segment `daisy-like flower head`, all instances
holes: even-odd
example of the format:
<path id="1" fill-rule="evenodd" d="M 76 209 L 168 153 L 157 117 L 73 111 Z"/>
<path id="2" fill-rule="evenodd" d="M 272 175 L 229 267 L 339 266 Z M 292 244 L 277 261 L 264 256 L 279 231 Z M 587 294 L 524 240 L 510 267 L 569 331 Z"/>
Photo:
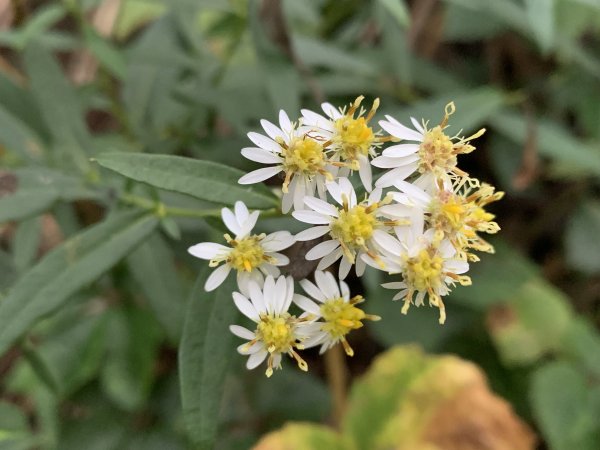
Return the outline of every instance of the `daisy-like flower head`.
<path id="1" fill-rule="evenodd" d="M 480 260 L 476 255 L 467 251 L 469 249 L 493 253 L 494 247 L 479 236 L 476 232 L 484 232 L 490 234 L 497 233 L 501 228 L 493 220 L 495 216 L 484 209 L 486 205 L 503 198 L 504 192 L 495 192 L 494 187 L 485 183 L 478 187 L 466 184 L 457 184 L 449 188 L 442 187 L 430 194 L 415 186 L 404 181 L 398 181 L 393 185 L 403 193 L 392 193 L 396 201 L 415 203 L 425 211 L 428 226 L 442 232 L 446 238 L 450 240 L 458 254 L 459 258 L 475 261 Z"/>
<path id="2" fill-rule="evenodd" d="M 205 291 L 212 291 L 222 284 L 232 269 L 237 270 L 237 279 L 238 285 L 242 291 L 246 293 L 250 279 L 261 283 L 264 275 L 278 276 L 280 272 L 277 266 L 286 266 L 289 262 L 288 257 L 278 252 L 291 246 L 295 241 L 294 237 L 287 231 L 280 231 L 269 234 L 251 234 L 259 216 L 259 211 L 250 212 L 242 201 L 235 202 L 234 212 L 227 208 L 222 208 L 222 218 L 225 225 L 234 235 L 233 239 L 228 233 L 223 236 L 229 246 L 210 242 L 199 243 L 189 248 L 188 252 L 194 256 L 210 261 L 209 267 L 217 267 L 208 278 L 205 284 Z"/>
<path id="3" fill-rule="evenodd" d="M 287 354 L 296 360 L 299 368 L 304 371 L 308 370 L 307 364 L 299 355 L 296 350 L 304 348 L 302 342 L 310 338 L 317 328 L 307 318 L 298 318 L 289 314 L 288 310 L 292 302 L 294 294 L 294 283 L 292 278 L 281 276 L 276 280 L 272 276 L 267 276 L 262 288 L 255 281 L 249 282 L 249 292 L 248 297 L 237 292 L 233 292 L 233 298 L 237 307 L 242 313 L 257 325 L 254 331 L 235 325 L 230 325 L 230 331 L 237 336 L 249 341 L 238 347 L 238 352 L 249 357 L 246 365 L 249 370 L 256 368 L 267 358 L 267 367 L 266 374 L 269 378 L 273 373 L 273 369 L 281 369 L 282 354 Z"/>
<path id="4" fill-rule="evenodd" d="M 283 194 L 282 203 L 282 212 L 287 213 L 293 205 L 295 209 L 303 209 L 303 199 L 305 195 L 314 195 L 316 189 L 320 197 L 325 197 L 324 183 L 329 179 L 333 179 L 333 167 L 329 166 L 323 143 L 325 139 L 306 127 L 301 127 L 291 122 L 287 114 L 282 109 L 279 114 L 279 127 L 266 120 L 261 120 L 261 125 L 269 137 L 253 132 L 248 133 L 248 137 L 258 147 L 250 147 L 242 149 L 241 154 L 248 159 L 257 162 L 270 165 L 270 166 L 253 171 L 239 178 L 239 184 L 254 184 L 265 180 L 281 172 L 286 175 L 282 187 Z"/>
<path id="5" fill-rule="evenodd" d="M 440 314 L 439 321 L 442 325 L 446 320 L 445 308 L 442 297 L 448 294 L 452 288 L 457 282 L 462 285 L 471 285 L 470 277 L 462 275 L 469 270 L 469 264 L 465 261 L 456 257 L 456 251 L 451 242 L 443 237 L 443 233 L 433 229 L 429 229 L 423 234 L 423 222 L 419 223 L 415 218 L 410 227 L 395 227 L 397 239 L 389 236 L 385 248 L 386 255 L 382 257 L 385 261 L 386 269 L 390 274 L 401 274 L 402 280 L 398 282 L 384 283 L 383 288 L 400 289 L 392 300 L 404 300 L 402 313 L 406 314 L 412 302 L 417 306 L 422 306 L 427 295 L 430 306 L 438 306 Z M 368 264 L 379 269 L 377 262 L 365 254 L 363 257 Z"/>
<path id="6" fill-rule="evenodd" d="M 324 103 L 320 106 L 327 117 L 303 108 L 304 125 L 317 128 L 322 135 L 326 137 L 327 141 L 324 146 L 333 152 L 332 159 L 337 164 L 343 167 L 339 174 L 341 176 L 346 176 L 352 171 L 359 171 L 360 178 L 367 191 L 372 191 L 372 173 L 369 158 L 376 156 L 375 148 L 391 138 L 381 136 L 375 133 L 369 123 L 379 106 L 379 99 L 375 99 L 371 108 L 368 112 L 360 106 L 364 97 L 360 96 L 346 108 L 337 109 L 329 103 Z"/>
<path id="7" fill-rule="evenodd" d="M 385 242 L 387 231 L 390 227 L 406 224 L 406 219 L 410 214 L 409 208 L 399 204 L 391 205 L 392 199 L 390 195 L 382 199 L 382 189 L 374 189 L 365 200 L 359 203 L 353 187 L 348 178 L 340 178 L 338 182 L 330 182 L 325 185 L 331 196 L 340 207 L 335 206 L 322 200 L 312 197 L 305 198 L 305 204 L 311 210 L 295 211 L 292 215 L 300 221 L 317 225 L 297 234 L 295 240 L 302 241 L 316 239 L 328 233 L 330 239 L 320 243 L 307 252 L 306 260 L 320 260 L 316 270 L 323 270 L 342 257 L 339 269 L 339 279 L 345 279 L 352 265 L 356 263 L 356 273 L 360 277 L 366 267 L 359 255 L 367 254 L 380 263 L 378 243 Z"/>
<path id="8" fill-rule="evenodd" d="M 320 327 L 310 339 L 304 342 L 306 348 L 320 345 L 321 354 L 341 341 L 347 355 L 353 356 L 354 352 L 346 340 L 346 335 L 353 330 L 361 328 L 364 320 L 380 320 L 379 316 L 365 314 L 363 310 L 355 306 L 365 301 L 361 295 L 350 298 L 350 292 L 347 284 L 342 281 L 338 283 L 330 272 L 315 271 L 315 277 L 316 285 L 307 279 L 300 281 L 302 288 L 314 301 L 300 294 L 295 294 L 293 300 L 298 306 L 304 310 L 312 317 L 321 319 L 316 323 Z"/>
<path id="9" fill-rule="evenodd" d="M 380 126 L 394 137 L 404 140 L 414 142 L 390 146 L 383 151 L 381 156 L 374 159 L 371 163 L 377 167 L 389 169 L 393 169 L 382 176 L 377 182 L 376 186 L 387 187 L 398 181 L 403 180 L 415 172 L 419 173 L 421 177 L 414 183 L 427 189 L 436 187 L 436 180 L 441 179 L 445 181 L 452 177 L 461 179 L 468 178 L 468 174 L 457 167 L 457 155 L 470 153 L 476 148 L 471 145 L 470 141 L 481 136 L 486 130 L 482 129 L 469 137 L 449 136 L 444 132 L 449 118 L 455 111 L 454 103 L 449 103 L 445 109 L 445 114 L 441 124 L 429 129 L 426 122 L 420 124 L 416 119 L 410 118 L 415 129 L 408 128 L 390 116 L 386 116 L 386 120 L 379 122 Z"/>

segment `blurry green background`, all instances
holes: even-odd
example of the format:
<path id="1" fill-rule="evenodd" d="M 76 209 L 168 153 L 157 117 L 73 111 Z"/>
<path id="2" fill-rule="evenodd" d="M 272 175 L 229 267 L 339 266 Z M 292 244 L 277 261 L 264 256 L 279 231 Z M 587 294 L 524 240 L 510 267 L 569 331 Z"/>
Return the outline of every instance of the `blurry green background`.
<path id="1" fill-rule="evenodd" d="M 85 264 L 77 273 L 34 269 L 45 253 L 127 203 L 123 191 L 171 206 L 201 210 L 220 206 L 180 194 L 147 188 L 101 168 L 92 159 L 104 152 L 138 152 L 179 155 L 222 163 L 244 170 L 256 167 L 238 153 L 261 117 L 274 121 L 280 108 L 293 117 L 325 100 L 341 106 L 361 94 L 382 99 L 378 118 L 390 113 L 403 122 L 411 115 L 438 123 L 448 100 L 457 103 L 449 131 L 468 134 L 483 126 L 489 131 L 476 142 L 477 151 L 459 160 L 460 167 L 506 192 L 506 197 L 492 208 L 503 231 L 493 242 L 498 250 L 472 268 L 473 287 L 458 287 L 446 302 L 449 319 L 439 327 L 436 310 L 415 307 L 404 317 L 388 291 L 378 288 L 379 274 L 369 271 L 363 280 L 350 279 L 353 289 L 367 298 L 366 309 L 384 318 L 350 337 L 357 356 L 347 361 L 351 378 L 361 376 L 375 356 L 395 344 L 415 343 L 432 353 L 454 353 L 483 367 L 493 391 L 505 398 L 538 435 L 541 449 L 600 449 L 600 167 L 600 2 L 596 0 L 316 0 L 312 1 L 274 0 L 0 0 L 0 342 L 0 449 L 192 449 L 195 438 L 186 434 L 180 399 L 177 356 L 187 300 L 202 262 L 187 256 L 187 246 L 219 235 L 217 222 L 167 216 L 121 228 L 117 222 L 100 231 Z M 264 434 L 293 419 L 329 423 L 331 404 L 323 363 L 314 352 L 307 352 L 311 371 L 306 375 L 289 366 L 267 381 L 261 371 L 246 372 L 243 358 L 234 354 L 224 387 L 217 444 L 218 449 L 248 449 Z M 293 220 L 282 218 L 262 221 L 263 229 L 302 229 Z M 22 307 L 3 301 L 10 296 L 23 299 Z M 69 256 L 70 244 L 58 248 Z M 108 251 L 99 245 L 112 239 Z"/>

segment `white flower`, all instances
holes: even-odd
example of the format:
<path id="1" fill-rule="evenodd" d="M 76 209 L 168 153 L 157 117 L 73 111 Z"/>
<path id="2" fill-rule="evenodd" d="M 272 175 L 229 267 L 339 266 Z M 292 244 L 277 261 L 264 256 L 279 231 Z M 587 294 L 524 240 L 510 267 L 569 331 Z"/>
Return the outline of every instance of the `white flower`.
<path id="1" fill-rule="evenodd" d="M 360 295 L 350 298 L 350 291 L 348 285 L 342 281 L 338 284 L 332 274 L 328 272 L 316 271 L 315 276 L 316 285 L 307 279 L 300 281 L 302 288 L 314 301 L 300 294 L 294 294 L 293 301 L 313 318 L 323 319 L 314 323 L 320 326 L 312 337 L 303 343 L 306 348 L 320 345 L 321 354 L 338 343 L 341 342 L 347 354 L 352 357 L 354 353 L 345 336 L 351 331 L 363 327 L 362 320 L 380 320 L 379 316 L 369 315 L 355 306 L 365 300 Z"/>
<path id="2" fill-rule="evenodd" d="M 374 159 L 371 163 L 376 167 L 387 169 L 392 169 L 377 180 L 376 185 L 382 187 L 386 187 L 405 179 L 415 172 L 421 174 L 414 183 L 426 190 L 438 188 L 438 179 L 445 183 L 453 177 L 463 179 L 469 176 L 457 167 L 457 155 L 469 153 L 475 149 L 468 142 L 484 134 L 485 129 L 481 129 L 473 135 L 466 138 L 461 138 L 457 136 L 450 137 L 444 133 L 449 116 L 455 112 L 454 103 L 446 105 L 445 115 L 440 125 L 427 129 L 427 123 L 420 124 L 416 119 L 411 117 L 411 121 L 414 129 L 409 128 L 399 122 L 393 117 L 386 115 L 386 120 L 380 121 L 379 125 L 391 135 L 399 139 L 412 142 L 393 145 L 385 149 L 380 156 Z"/>
<path id="3" fill-rule="evenodd" d="M 295 350 L 304 348 L 302 342 L 310 338 L 317 328 L 308 320 L 290 315 L 288 311 L 294 295 L 294 283 L 292 278 L 281 276 L 276 280 L 271 276 L 267 276 L 262 289 L 253 280 L 249 284 L 249 295 L 245 296 L 237 292 L 233 292 L 233 298 L 237 307 L 242 313 L 257 325 L 254 331 L 235 325 L 230 325 L 230 331 L 237 336 L 249 341 L 238 347 L 238 352 L 249 357 L 246 365 L 248 369 L 254 369 L 268 357 L 266 375 L 270 377 L 274 369 L 281 369 L 282 354 L 287 354 L 296 360 L 299 368 L 304 371 L 308 371 L 308 366 Z"/>
<path id="4" fill-rule="evenodd" d="M 354 189 L 348 178 L 342 178 L 337 182 L 326 183 L 327 190 L 340 208 L 324 201 L 311 197 L 306 197 L 304 202 L 311 210 L 294 211 L 293 216 L 302 222 L 318 225 L 296 234 L 296 240 L 301 241 L 312 240 L 329 233 L 330 239 L 320 243 L 307 252 L 306 259 L 311 260 L 321 259 L 316 270 L 323 270 L 342 257 L 339 269 L 339 279 L 345 279 L 352 265 L 356 263 L 356 272 L 359 277 L 364 273 L 365 265 L 359 255 L 368 254 L 377 261 L 378 245 L 386 241 L 388 228 L 404 223 L 400 218 L 410 216 L 410 209 L 404 205 L 390 204 L 392 200 L 390 196 L 382 200 L 382 190 L 378 188 L 372 191 L 367 200 L 358 203 Z"/>
<path id="5" fill-rule="evenodd" d="M 262 234 L 250 234 L 256 223 L 259 216 L 259 210 L 250 213 L 243 202 L 237 201 L 233 212 L 227 208 L 222 208 L 222 219 L 226 226 L 235 235 L 234 239 L 228 234 L 223 235 L 229 246 L 209 242 L 199 243 L 189 248 L 188 252 L 194 256 L 210 261 L 209 266 L 214 267 L 219 266 L 208 278 L 205 284 L 205 291 L 212 291 L 222 284 L 232 269 L 237 270 L 237 282 L 242 292 L 247 292 L 249 280 L 254 280 L 258 283 L 262 282 L 263 274 L 267 275 L 278 276 L 280 272 L 277 266 L 286 266 L 289 262 L 288 257 L 278 252 L 291 246 L 295 241 L 294 237 L 287 231 L 278 231 L 268 235 Z"/>
<path id="6" fill-rule="evenodd" d="M 339 172 L 339 176 L 346 177 L 353 171 L 358 170 L 360 178 L 367 191 L 372 191 L 372 173 L 369 158 L 376 156 L 375 148 L 388 139 L 377 135 L 368 124 L 379 106 L 379 99 L 374 100 L 371 110 L 365 115 L 366 111 L 360 105 L 364 97 L 360 95 L 348 109 L 344 108 L 339 110 L 329 103 L 324 103 L 320 106 L 327 117 L 307 109 L 301 110 L 304 118 L 303 124 L 318 129 L 319 133 L 326 137 L 327 141 L 324 145 L 327 149 L 333 151 L 332 161 L 337 162 L 343 167 Z"/>
<path id="7" fill-rule="evenodd" d="M 239 184 L 254 184 L 265 180 L 281 172 L 285 172 L 285 177 L 282 187 L 283 194 L 282 203 L 282 212 L 287 213 L 293 205 L 295 209 L 303 209 L 303 199 L 305 195 L 314 195 L 315 189 L 320 197 L 325 197 L 324 183 L 328 179 L 333 179 L 333 167 L 328 165 L 326 154 L 323 144 L 324 138 L 315 133 L 311 133 L 307 127 L 299 127 L 291 122 L 286 113 L 282 109 L 279 114 L 279 127 L 266 120 L 261 120 L 261 125 L 269 137 L 253 132 L 248 133 L 248 137 L 258 147 L 250 147 L 242 149 L 241 154 L 249 160 L 270 165 L 267 167 L 255 170 L 239 178 Z"/>
<path id="8" fill-rule="evenodd" d="M 429 299 L 429 304 L 438 307 L 440 311 L 439 323 L 443 324 L 446 318 L 444 305 L 441 297 L 446 296 L 457 282 L 462 285 L 471 285 L 470 277 L 459 275 L 468 271 L 470 265 L 464 260 L 456 257 L 456 251 L 450 241 L 444 238 L 442 233 L 431 228 L 423 233 L 423 221 L 419 222 L 415 219 L 410 227 L 395 227 L 397 239 L 390 236 L 385 246 L 385 255 L 382 256 L 388 273 L 401 275 L 402 281 L 382 284 L 384 288 L 401 290 L 393 297 L 393 301 L 403 299 L 404 305 L 401 312 L 406 315 L 415 294 L 414 304 L 418 307 L 422 305 L 427 295 Z M 362 258 L 370 265 L 376 268 L 380 268 L 378 263 L 365 254 Z"/>

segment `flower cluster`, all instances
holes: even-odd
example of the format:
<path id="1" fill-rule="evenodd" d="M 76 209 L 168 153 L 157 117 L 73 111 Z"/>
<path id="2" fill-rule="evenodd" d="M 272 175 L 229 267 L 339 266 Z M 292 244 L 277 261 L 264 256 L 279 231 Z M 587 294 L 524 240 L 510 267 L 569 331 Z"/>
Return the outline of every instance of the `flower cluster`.
<path id="1" fill-rule="evenodd" d="M 458 168 L 458 155 L 469 153 L 475 149 L 471 142 L 484 133 L 483 129 L 468 137 L 447 134 L 448 121 L 455 109 L 453 102 L 447 105 L 442 121 L 433 128 L 411 117 L 411 128 L 388 115 L 378 123 L 383 131 L 375 130 L 371 122 L 379 105 L 377 98 L 368 111 L 361 107 L 362 95 L 345 108 L 338 109 L 326 102 L 322 106 L 323 114 L 304 109 L 300 119 L 293 123 L 284 111 L 279 112 L 279 126 L 265 120 L 260 121 L 266 135 L 252 132 L 247 135 L 255 146 L 242 149 L 242 156 L 265 166 L 242 176 L 240 184 L 260 183 L 277 175 L 281 176 L 281 211 L 311 226 L 294 236 L 285 230 L 269 234 L 251 234 L 260 212 L 250 212 L 242 202 L 237 202 L 233 210 L 222 208 L 223 222 L 234 236 L 224 234 L 225 244 L 202 243 L 189 247 L 190 254 L 210 261 L 209 265 L 216 268 L 204 284 L 207 291 L 216 289 L 234 268 L 239 290 L 232 295 L 237 308 L 254 323 L 253 330 L 236 325 L 230 327 L 232 333 L 248 341 L 237 348 L 240 353 L 248 356 L 247 367 L 251 370 L 267 360 L 267 377 L 281 366 L 282 355 L 286 354 L 295 360 L 300 369 L 307 370 L 307 365 L 298 351 L 319 345 L 321 353 L 339 343 L 350 357 L 354 354 L 346 338 L 351 331 L 362 327 L 365 320 L 380 320 L 378 316 L 367 314 L 359 306 L 365 299 L 359 295 L 352 296 L 345 280 L 353 266 L 357 277 L 362 276 L 367 266 L 386 272 L 395 280 L 381 286 L 398 291 L 392 298 L 403 302 L 402 313 L 406 314 L 410 305 L 421 306 L 426 301 L 439 309 L 439 323 L 444 324 L 446 317 L 443 299 L 456 284 L 470 285 L 469 264 L 480 260 L 474 251 L 493 252 L 493 248 L 478 233 L 496 233 L 500 228 L 485 207 L 504 195 Z M 314 280 L 304 279 L 298 282 L 306 295 L 296 292 L 293 277 L 280 274 L 280 267 L 290 264 L 290 258 L 281 253 L 298 241 L 314 243 L 304 258 L 317 261 Z M 350 182 L 356 171 L 361 184 Z M 373 167 L 385 170 L 374 178 Z M 337 262 L 337 277 L 329 270 Z"/>

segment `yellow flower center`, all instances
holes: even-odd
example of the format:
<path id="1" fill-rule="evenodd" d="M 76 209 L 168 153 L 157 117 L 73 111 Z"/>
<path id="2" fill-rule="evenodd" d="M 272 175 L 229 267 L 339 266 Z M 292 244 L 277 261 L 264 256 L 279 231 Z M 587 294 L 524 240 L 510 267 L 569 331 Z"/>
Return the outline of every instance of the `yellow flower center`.
<path id="1" fill-rule="evenodd" d="M 350 249 L 354 249 L 365 246 L 365 242 L 371 237 L 375 228 L 379 222 L 375 215 L 375 208 L 367 207 L 361 205 L 357 205 L 348 210 L 340 209 L 338 218 L 332 223 L 330 235 L 335 239 L 339 240 Z"/>
<path id="2" fill-rule="evenodd" d="M 407 258 L 405 270 L 403 274 L 405 281 L 410 288 L 419 291 L 426 291 L 437 288 L 443 282 L 442 278 L 443 258 L 434 251 L 423 249 L 415 257 Z"/>
<path id="3" fill-rule="evenodd" d="M 294 139 L 283 151 L 285 171 L 291 173 L 302 173 L 306 175 L 313 175 L 322 171 L 325 165 L 325 156 L 323 147 L 318 141 L 305 137 L 298 139 Z"/>
<path id="4" fill-rule="evenodd" d="M 360 117 L 356 119 L 349 115 L 346 115 L 335 121 L 335 126 L 337 134 L 334 139 L 338 144 L 340 149 L 339 152 L 343 161 L 351 161 L 356 160 L 359 155 L 367 155 L 375 139 L 375 136 L 371 127 L 369 127 L 365 117 Z"/>
<path id="5" fill-rule="evenodd" d="M 320 310 L 325 322 L 322 326 L 322 330 L 327 332 L 334 338 L 341 338 L 351 331 L 363 327 L 362 321 L 366 318 L 365 313 L 350 302 L 346 301 L 342 298 L 336 298 L 327 301 L 321 305 Z"/>
<path id="6" fill-rule="evenodd" d="M 261 265 L 265 260 L 264 250 L 260 242 L 264 237 L 264 235 L 252 235 L 239 240 L 230 240 L 229 244 L 234 246 L 228 256 L 227 260 L 232 267 L 239 271 L 245 271 L 249 272 Z"/>
<path id="7" fill-rule="evenodd" d="M 262 340 L 270 353 L 287 353 L 292 349 L 296 342 L 293 327 L 294 323 L 292 318 L 289 314 L 285 313 L 279 316 L 267 315 L 262 315 L 258 324 L 256 335 L 258 339 Z"/>
<path id="8" fill-rule="evenodd" d="M 442 130 L 441 126 L 437 126 L 426 132 L 424 139 L 420 146 L 418 153 L 420 158 L 419 169 L 421 173 L 428 171 L 436 171 L 441 170 L 446 172 L 455 167 L 457 163 L 456 154 L 454 150 L 454 144 L 450 138 Z"/>

